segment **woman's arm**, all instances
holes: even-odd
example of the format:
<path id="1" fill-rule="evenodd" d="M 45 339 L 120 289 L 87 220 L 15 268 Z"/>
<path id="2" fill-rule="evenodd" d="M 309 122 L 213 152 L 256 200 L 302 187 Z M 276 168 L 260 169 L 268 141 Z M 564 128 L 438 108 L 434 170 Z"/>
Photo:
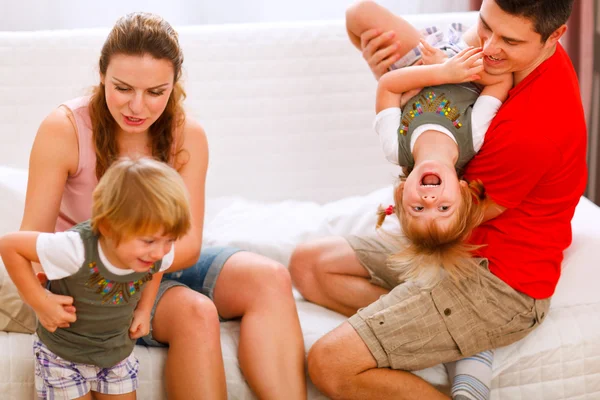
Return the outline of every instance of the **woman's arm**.
<path id="1" fill-rule="evenodd" d="M 443 84 L 467 82 L 479 79 L 478 74 L 484 69 L 481 64 L 475 65 L 477 60 L 481 58 L 481 49 L 477 48 L 468 48 L 441 64 L 427 65 L 406 67 L 392 71 L 382 76 L 379 80 L 377 92 L 376 109 L 378 113 L 387 108 L 399 106 L 401 94 L 410 90 L 427 86 L 434 86 Z"/>
<path id="2" fill-rule="evenodd" d="M 172 272 L 189 267 L 198 261 L 202 240 L 205 206 L 205 186 L 208 163 L 208 145 L 205 133 L 202 127 L 194 120 L 190 116 L 186 116 L 185 125 L 182 134 L 182 146 L 176 157 L 175 166 L 185 182 L 189 195 L 192 218 L 192 227 L 188 233 L 176 242 L 175 260 L 167 272 Z"/>
<path id="3" fill-rule="evenodd" d="M 59 107 L 46 117 L 38 129 L 30 155 L 29 166 L 29 173 L 24 213 L 20 230 L 47 232 L 54 232 L 64 188 L 68 175 L 76 172 L 78 163 L 78 143 L 75 128 L 67 116 L 66 112 Z"/>

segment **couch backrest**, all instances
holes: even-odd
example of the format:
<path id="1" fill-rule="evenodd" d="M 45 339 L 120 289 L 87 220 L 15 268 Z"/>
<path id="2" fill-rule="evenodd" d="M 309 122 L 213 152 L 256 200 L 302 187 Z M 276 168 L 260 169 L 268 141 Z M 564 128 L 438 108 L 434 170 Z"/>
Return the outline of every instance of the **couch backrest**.
<path id="1" fill-rule="evenodd" d="M 295 199 L 322 202 L 365 193 L 391 183 L 399 170 L 385 161 L 372 128 L 376 84 L 361 56 L 349 43 L 342 20 L 330 22 L 196 26 L 178 28 L 184 52 L 185 85 L 187 92 L 186 109 L 205 126 L 211 151 L 207 193 L 209 197 L 236 195 L 259 200 Z M 0 32 L 0 165 L 26 168 L 30 148 L 40 121 L 63 101 L 86 93 L 97 80 L 97 59 L 108 29 L 31 32 Z M 419 27 L 434 25 L 444 27 L 454 21 L 474 23 L 477 13 L 411 15 L 406 18 Z"/>

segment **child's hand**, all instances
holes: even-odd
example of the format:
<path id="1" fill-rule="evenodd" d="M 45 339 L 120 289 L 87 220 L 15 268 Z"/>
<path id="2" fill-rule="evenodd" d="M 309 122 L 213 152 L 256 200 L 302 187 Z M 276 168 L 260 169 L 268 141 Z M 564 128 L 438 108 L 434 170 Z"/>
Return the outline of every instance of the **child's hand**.
<path id="1" fill-rule="evenodd" d="M 424 88 L 416 88 L 403 93 L 401 96 L 400 104 L 400 108 L 404 108 L 405 106 L 411 98 L 417 95 Z"/>
<path id="2" fill-rule="evenodd" d="M 440 64 L 444 62 L 448 58 L 445 53 L 441 50 L 430 45 L 425 39 L 421 38 L 420 40 L 420 44 L 419 48 L 422 52 L 422 56 L 421 60 L 424 65 Z"/>
<path id="3" fill-rule="evenodd" d="M 150 332 L 150 313 L 146 311 L 135 310 L 132 322 L 129 330 L 131 339 L 137 339 L 146 335 Z"/>
<path id="4" fill-rule="evenodd" d="M 443 68 L 445 75 L 444 81 L 451 83 L 459 83 L 468 82 L 480 79 L 479 74 L 484 70 L 483 63 L 478 62 L 483 57 L 482 49 L 471 47 L 463 50 L 455 56 L 448 59 L 443 63 Z"/>
<path id="5" fill-rule="evenodd" d="M 75 307 L 73 305 L 73 298 L 69 296 L 65 296 L 54 294 L 46 290 L 47 294 L 45 300 L 41 302 L 41 305 L 34 309 L 39 321 L 49 332 L 53 332 L 58 328 L 65 328 L 70 326 L 70 324 L 76 321 Z"/>

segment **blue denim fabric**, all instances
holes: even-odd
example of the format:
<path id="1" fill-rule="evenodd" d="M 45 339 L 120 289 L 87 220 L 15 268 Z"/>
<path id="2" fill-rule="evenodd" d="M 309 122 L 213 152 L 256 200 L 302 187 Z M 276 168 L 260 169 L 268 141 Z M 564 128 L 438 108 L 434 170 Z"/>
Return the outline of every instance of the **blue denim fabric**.
<path id="1" fill-rule="evenodd" d="M 153 319 L 157 305 L 161 298 L 168 289 L 178 286 L 184 286 L 207 296 L 212 300 L 217 279 L 226 261 L 234 254 L 242 250 L 237 248 L 229 247 L 208 247 L 202 249 L 200 257 L 197 263 L 188 268 L 164 275 L 151 313 L 151 320 Z M 166 345 L 157 341 L 152 337 L 152 328 L 149 334 L 137 340 L 137 344 L 142 345 L 156 347 L 165 347 Z"/>

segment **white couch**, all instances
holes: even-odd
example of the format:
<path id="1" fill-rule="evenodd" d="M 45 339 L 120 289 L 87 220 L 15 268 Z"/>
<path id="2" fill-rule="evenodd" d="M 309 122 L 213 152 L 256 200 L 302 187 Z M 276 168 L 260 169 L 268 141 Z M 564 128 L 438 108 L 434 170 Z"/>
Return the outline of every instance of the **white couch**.
<path id="1" fill-rule="evenodd" d="M 384 161 L 371 128 L 375 82 L 359 54 L 349 45 L 342 20 L 332 22 L 178 27 L 185 56 L 186 107 L 206 128 L 211 152 L 205 230 L 205 245 L 235 245 L 270 256 L 287 265 L 293 247 L 299 242 L 324 235 L 367 232 L 374 228 L 376 205 L 391 203 L 390 185 L 398 171 Z M 573 220 L 573 243 L 566 253 L 564 271 L 548 317 L 543 326 L 521 342 L 498 350 L 494 362 L 493 399 L 600 399 L 600 303 L 598 251 L 600 247 L 600 209 L 583 197 Z M 0 234 L 18 229 L 23 207 L 28 152 L 41 119 L 64 100 L 87 93 L 83 89 L 97 82 L 97 60 L 107 29 L 92 30 L 0 33 Z M 29 399 L 34 397 L 31 335 L 0 332 L 0 399 Z M 165 349 L 135 347 L 141 362 L 139 399 L 166 399 L 162 378 Z M 222 323 L 222 340 L 230 399 L 254 399 L 240 372 L 236 356 L 239 322 Z M 344 317 L 296 297 L 307 350 L 319 337 L 343 321 Z M 446 25 L 451 21 L 475 22 L 476 13 L 412 15 L 408 19 L 419 26 Z M 448 383 L 444 368 L 438 366 L 417 373 L 443 389 Z M 309 399 L 325 398 L 309 383 Z M 395 222 L 389 219 L 386 226 L 392 230 Z M 0 286 L 10 284 L 5 277 Z"/>

